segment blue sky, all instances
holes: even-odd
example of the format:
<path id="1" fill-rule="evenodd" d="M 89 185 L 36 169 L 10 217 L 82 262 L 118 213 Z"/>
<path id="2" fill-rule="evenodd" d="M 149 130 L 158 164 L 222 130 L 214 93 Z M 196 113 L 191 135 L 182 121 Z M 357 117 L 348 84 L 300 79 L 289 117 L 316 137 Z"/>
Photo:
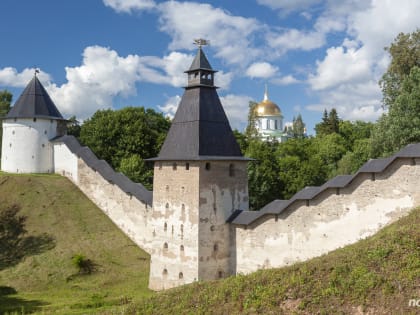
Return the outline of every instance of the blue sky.
<path id="1" fill-rule="evenodd" d="M 20 0 L 2 0 L 0 4 L 2 15 L 0 22 L 0 89 L 7 89 L 13 93 L 15 101 L 33 75 L 35 67 L 41 70 L 39 77 L 65 118 L 74 115 L 83 121 L 99 109 L 132 106 L 146 106 L 173 116 L 186 83 L 185 71 L 189 66 L 196 51 L 192 39 L 203 37 L 212 43 L 204 49 L 213 68 L 219 71 L 216 75 L 216 84 L 220 87 L 218 91 L 232 126 L 241 130 L 245 127 L 249 100 L 262 101 L 264 85 L 268 84 L 269 98 L 280 106 L 286 121 L 301 113 L 310 133 L 321 118 L 323 109 L 335 107 L 342 119 L 375 121 L 382 112 L 380 88 L 377 83 L 389 64 L 389 57 L 383 48 L 391 43 L 399 32 L 411 32 L 419 28 L 420 1 L 416 0 L 252 0 L 172 1 L 144 0 L 44 0 L 40 1 Z"/>

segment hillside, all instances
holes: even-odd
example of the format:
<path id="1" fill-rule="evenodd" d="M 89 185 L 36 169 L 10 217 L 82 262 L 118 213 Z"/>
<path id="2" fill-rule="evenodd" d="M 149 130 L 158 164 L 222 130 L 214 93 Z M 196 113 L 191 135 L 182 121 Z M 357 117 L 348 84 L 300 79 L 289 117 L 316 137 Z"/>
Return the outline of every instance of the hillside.
<path id="1" fill-rule="evenodd" d="M 10 175 L 0 174 L 0 199 L 3 204 L 20 204 L 22 214 L 28 217 L 26 224 L 28 232 L 26 236 L 36 240 L 34 250 L 30 252 L 19 262 L 0 271 L 0 313 L 81 314 L 332 314 L 418 314 L 420 308 L 407 306 L 410 299 L 420 299 L 420 208 L 414 209 L 410 215 L 387 227 L 374 236 L 310 261 L 285 268 L 260 271 L 246 276 L 242 275 L 219 281 L 199 282 L 156 294 L 147 289 L 148 273 L 150 258 L 118 230 L 113 223 L 70 182 L 65 178 L 54 175 Z M 79 252 L 96 264 L 97 271 L 90 275 L 79 275 L 72 263 L 72 257 Z"/>
<path id="2" fill-rule="evenodd" d="M 201 282 L 160 293 L 137 304 L 132 304 L 129 308 L 128 314 L 419 314 L 420 308 L 407 305 L 410 299 L 420 299 L 420 208 L 417 208 L 408 216 L 385 228 L 374 236 L 315 259 L 286 268 L 259 271 L 250 275 L 233 277 L 221 281 Z"/>
<path id="3" fill-rule="evenodd" d="M 68 179 L 55 175 L 10 175 L 0 174 L 0 198 L 2 205 L 15 203 L 21 206 L 20 215 L 27 215 L 26 228 L 29 232 L 24 236 L 32 239 L 34 246 L 33 252 L 28 252 L 22 260 L 13 266 L 0 270 L 0 314 L 13 311 L 28 313 L 34 311 L 45 313 L 76 314 L 84 314 L 106 309 L 114 305 L 122 305 L 151 294 L 147 287 L 150 257 L 132 242 L 88 199 Z M 97 271 L 90 275 L 79 275 L 78 270 L 72 263 L 72 257 L 76 254 L 82 254 L 96 266 Z"/>

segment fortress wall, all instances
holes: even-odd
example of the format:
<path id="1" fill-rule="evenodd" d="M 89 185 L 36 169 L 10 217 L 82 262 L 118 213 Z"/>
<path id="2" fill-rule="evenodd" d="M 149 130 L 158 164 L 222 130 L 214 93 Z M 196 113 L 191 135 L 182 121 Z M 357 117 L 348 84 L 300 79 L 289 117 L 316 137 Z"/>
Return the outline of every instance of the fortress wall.
<path id="1" fill-rule="evenodd" d="M 54 141 L 54 165 L 56 173 L 67 177 L 113 221 L 117 226 L 141 248 L 150 253 L 152 233 L 150 225 L 152 210 L 151 206 L 147 204 L 147 201 L 142 201 L 132 194 L 126 191 L 132 191 L 140 196 L 145 191 L 144 187 L 132 182 L 122 174 L 116 173 L 110 168 L 105 161 L 99 161 L 88 148 L 80 146 L 76 139 L 67 136 L 62 141 Z M 108 180 L 95 168 L 101 168 L 105 173 Z M 126 189 L 125 192 L 121 187 Z"/>
<path id="2" fill-rule="evenodd" d="M 149 224 L 152 212 L 152 208 L 135 197 L 123 191 L 116 185 L 103 178 L 101 174 L 89 167 L 80 157 L 78 160 L 78 181 L 77 185 L 82 192 L 90 199 L 128 236 L 141 248 L 150 253 L 151 249 L 151 241 L 152 235 Z"/>
<path id="3" fill-rule="evenodd" d="M 75 183 L 78 183 L 78 159 L 76 155 L 71 152 L 67 146 L 63 143 L 53 143 L 54 155 L 54 169 L 55 173 L 56 173 L 69 178 Z"/>
<path id="4" fill-rule="evenodd" d="M 393 222 L 402 216 L 407 214 L 409 210 L 420 204 L 420 159 L 398 158 L 381 173 L 359 173 L 349 185 L 340 189 L 330 188 L 308 201 L 302 200 L 297 200 L 277 216 L 271 214 L 263 216 L 247 226 L 236 225 L 236 239 L 237 273 L 248 273 L 264 268 L 270 268 L 288 265 L 327 253 L 332 250 L 348 245 L 375 233 L 384 226 Z"/>

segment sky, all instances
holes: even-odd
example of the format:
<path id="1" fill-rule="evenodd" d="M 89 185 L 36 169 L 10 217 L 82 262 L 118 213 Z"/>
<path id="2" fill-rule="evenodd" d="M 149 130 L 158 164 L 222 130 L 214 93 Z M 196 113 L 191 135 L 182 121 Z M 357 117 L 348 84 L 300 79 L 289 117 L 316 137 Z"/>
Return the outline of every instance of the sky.
<path id="1" fill-rule="evenodd" d="M 280 107 L 286 123 L 301 113 L 309 134 L 313 134 L 315 124 L 320 122 L 324 109 L 336 108 L 341 119 L 374 121 L 383 113 L 381 92 L 378 82 L 389 64 L 390 58 L 384 47 L 389 46 L 400 32 L 411 33 L 420 27 L 420 0 L 217 0 L 195 1 L 125 0 L 0 0 L 0 90 L 6 89 L 13 93 L 15 101 L 33 76 L 36 68 L 40 70 L 38 76 L 65 119 L 75 115 L 81 122 L 100 109 L 117 109 L 127 106 L 145 106 L 173 117 L 188 80 L 184 71 L 188 69 L 197 50 L 193 40 L 201 37 L 210 41 L 210 45 L 203 48 L 210 63 L 217 72 L 215 78 L 219 95 L 232 127 L 241 131 L 246 127 L 249 101 L 262 101 L 266 84 L 269 98 Z"/>

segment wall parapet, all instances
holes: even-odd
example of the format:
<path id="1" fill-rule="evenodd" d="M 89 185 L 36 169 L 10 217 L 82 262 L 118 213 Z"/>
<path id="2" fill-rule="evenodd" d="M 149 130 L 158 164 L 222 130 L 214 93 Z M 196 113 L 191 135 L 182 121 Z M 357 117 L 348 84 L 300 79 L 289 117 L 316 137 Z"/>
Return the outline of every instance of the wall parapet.
<path id="1" fill-rule="evenodd" d="M 302 200 L 308 204 L 316 197 L 323 192 L 329 189 L 340 189 L 345 188 L 363 174 L 369 173 L 372 174 L 372 179 L 375 180 L 375 175 L 383 172 L 398 159 L 405 159 L 412 158 L 415 165 L 415 158 L 420 158 L 420 143 L 415 144 L 409 144 L 398 152 L 388 158 L 372 159 L 368 161 L 353 175 L 340 175 L 328 181 L 321 186 L 309 186 L 296 193 L 290 200 L 275 200 L 266 205 L 258 211 L 244 211 L 238 210 L 230 216 L 227 221 L 229 223 L 240 226 L 248 226 L 252 224 L 262 217 L 272 215 L 276 216 L 285 211 L 295 203 Z"/>
<path id="2" fill-rule="evenodd" d="M 50 141 L 57 143 L 64 143 L 73 154 L 80 158 L 92 169 L 97 172 L 106 180 L 110 183 L 118 186 L 123 191 L 128 194 L 133 196 L 143 203 L 144 203 L 151 207 L 153 202 L 153 196 L 152 192 L 146 189 L 142 184 L 133 182 L 123 174 L 115 171 L 105 160 L 99 160 L 89 147 L 82 146 L 74 136 L 68 135 L 58 137 Z"/>

